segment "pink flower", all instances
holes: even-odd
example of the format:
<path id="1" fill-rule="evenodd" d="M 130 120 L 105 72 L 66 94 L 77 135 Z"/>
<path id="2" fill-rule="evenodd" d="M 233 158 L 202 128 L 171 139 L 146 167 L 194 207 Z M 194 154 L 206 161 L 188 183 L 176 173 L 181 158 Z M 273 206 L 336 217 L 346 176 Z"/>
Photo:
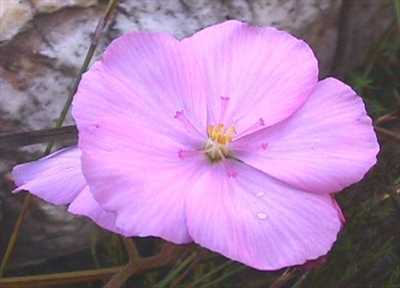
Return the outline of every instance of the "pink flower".
<path id="1" fill-rule="evenodd" d="M 19 190 L 26 190 L 54 204 L 69 204 L 69 211 L 90 217 L 101 226 L 127 236 L 157 236 L 175 243 L 195 242 L 209 249 L 258 269 L 271 270 L 304 263 L 327 253 L 333 244 L 341 227 L 341 212 L 331 195 L 360 180 L 375 162 L 379 148 L 374 131 L 361 99 L 350 87 L 332 77 L 318 82 L 317 62 L 308 44 L 286 33 L 272 28 L 253 27 L 237 21 L 229 21 L 205 29 L 181 41 L 162 33 L 129 33 L 115 40 L 96 64 L 84 75 L 73 104 L 73 115 L 79 130 L 79 147 L 64 149 L 38 161 L 14 167 L 13 175 Z"/>

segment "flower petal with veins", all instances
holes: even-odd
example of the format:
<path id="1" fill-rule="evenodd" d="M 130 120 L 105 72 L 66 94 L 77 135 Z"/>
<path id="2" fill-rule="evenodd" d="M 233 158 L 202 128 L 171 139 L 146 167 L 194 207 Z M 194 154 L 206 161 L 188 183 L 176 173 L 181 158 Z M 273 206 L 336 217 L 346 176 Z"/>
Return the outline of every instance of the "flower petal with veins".
<path id="1" fill-rule="evenodd" d="M 359 96 L 347 85 L 333 78 L 329 78 L 319 82 L 314 91 L 304 106 L 286 120 L 274 126 L 238 139 L 231 144 L 232 150 L 237 150 L 235 155 L 244 162 L 300 189 L 317 193 L 328 193 L 337 192 L 353 183 L 360 181 L 365 174 L 376 162 L 376 156 L 379 150 L 379 145 L 370 119 L 366 113 L 364 104 Z M 263 144 L 267 145 L 266 149 L 260 149 Z"/>
<path id="2" fill-rule="evenodd" d="M 230 258 L 261 270 L 275 270 L 283 267 L 302 264 L 311 259 L 315 259 L 328 252 L 336 238 L 341 226 L 341 215 L 330 196 L 308 193 L 292 187 L 242 163 L 231 160 L 227 160 L 235 174 L 229 174 L 223 165 L 217 165 L 203 173 L 199 177 L 193 184 L 187 196 L 186 205 L 187 222 L 189 233 L 195 242 L 207 248 L 220 253 Z"/>
<path id="3" fill-rule="evenodd" d="M 77 147 L 67 147 L 39 160 L 19 165 L 14 168 L 12 172 L 12 176 L 18 187 L 15 191 L 18 192 L 26 189 L 36 196 L 51 203 L 58 205 L 70 204 L 68 210 L 70 213 L 89 217 L 99 225 L 104 228 L 116 232 L 120 232 L 114 227 L 115 215 L 103 209 L 94 199 L 90 191 L 82 174 L 81 168 L 80 151 Z"/>
<path id="4" fill-rule="evenodd" d="M 195 242 L 214 251 L 258 269 L 274 270 L 287 266 L 298 265 L 327 253 L 333 244 L 344 220 L 340 208 L 329 193 L 336 192 L 361 179 L 375 161 L 379 148 L 371 121 L 366 114 L 362 101 L 353 90 L 338 80 L 331 78 L 318 82 L 318 64 L 308 44 L 285 32 L 269 27 L 254 27 L 238 21 L 227 22 L 209 27 L 181 41 L 164 33 L 131 32 L 113 41 L 102 56 L 82 78 L 73 102 L 72 113 L 79 131 L 79 148 L 66 149 L 35 162 L 17 166 L 13 172 L 19 190 L 26 189 L 52 203 L 69 205 L 69 212 L 88 216 L 104 228 L 128 236 L 156 236 L 175 243 Z"/>

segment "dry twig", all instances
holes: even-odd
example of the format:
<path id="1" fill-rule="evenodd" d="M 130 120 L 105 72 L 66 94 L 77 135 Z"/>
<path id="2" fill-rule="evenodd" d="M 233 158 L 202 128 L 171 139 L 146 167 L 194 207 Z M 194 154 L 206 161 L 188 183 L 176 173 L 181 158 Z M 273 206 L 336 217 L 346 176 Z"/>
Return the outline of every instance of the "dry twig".
<path id="1" fill-rule="evenodd" d="M 114 275 L 106 285 L 104 288 L 119 288 L 132 276 L 140 273 L 147 270 L 160 267 L 168 264 L 180 254 L 178 246 L 165 242 L 159 254 L 149 257 L 144 258 L 138 257 L 130 258 L 128 264 L 122 268 L 119 272 Z M 137 254 L 131 252 L 132 256 L 133 255 Z"/>

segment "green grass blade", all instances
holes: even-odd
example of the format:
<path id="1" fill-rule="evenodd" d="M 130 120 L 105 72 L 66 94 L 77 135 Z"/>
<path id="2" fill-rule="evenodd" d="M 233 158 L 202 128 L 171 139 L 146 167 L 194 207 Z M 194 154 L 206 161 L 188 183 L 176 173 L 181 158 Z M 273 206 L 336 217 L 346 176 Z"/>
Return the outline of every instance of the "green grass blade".
<path id="1" fill-rule="evenodd" d="M 210 277 L 214 275 L 220 271 L 234 263 L 233 261 L 227 261 L 222 264 L 218 266 L 214 269 L 207 273 L 202 276 L 194 281 L 195 282 L 191 283 L 191 287 L 194 287 L 200 283 L 206 280 Z"/>
<path id="2" fill-rule="evenodd" d="M 163 288 L 167 286 L 182 270 L 184 270 L 185 267 L 189 265 L 192 260 L 194 260 L 198 253 L 194 252 L 177 266 L 176 268 L 171 270 L 169 274 L 159 283 L 154 287 L 159 288 Z"/>
<path id="3" fill-rule="evenodd" d="M 201 287 L 201 288 L 205 288 L 212 287 L 212 286 L 217 284 L 224 280 L 225 280 L 229 277 L 247 268 L 244 266 L 238 266 L 240 267 L 236 267 L 229 271 L 225 273 L 220 277 L 202 286 Z"/>

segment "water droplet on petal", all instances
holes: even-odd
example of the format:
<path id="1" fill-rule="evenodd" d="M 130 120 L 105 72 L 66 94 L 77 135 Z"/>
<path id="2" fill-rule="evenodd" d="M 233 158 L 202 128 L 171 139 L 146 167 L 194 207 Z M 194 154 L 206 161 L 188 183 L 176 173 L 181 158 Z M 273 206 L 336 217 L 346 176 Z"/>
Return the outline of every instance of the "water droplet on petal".
<path id="1" fill-rule="evenodd" d="M 257 218 L 261 220 L 265 220 L 267 218 L 267 214 L 263 213 L 264 212 L 260 212 L 258 213 L 257 214 Z"/>
<path id="2" fill-rule="evenodd" d="M 256 195 L 257 197 L 261 197 L 265 195 L 265 193 L 263 192 L 257 192 Z"/>

